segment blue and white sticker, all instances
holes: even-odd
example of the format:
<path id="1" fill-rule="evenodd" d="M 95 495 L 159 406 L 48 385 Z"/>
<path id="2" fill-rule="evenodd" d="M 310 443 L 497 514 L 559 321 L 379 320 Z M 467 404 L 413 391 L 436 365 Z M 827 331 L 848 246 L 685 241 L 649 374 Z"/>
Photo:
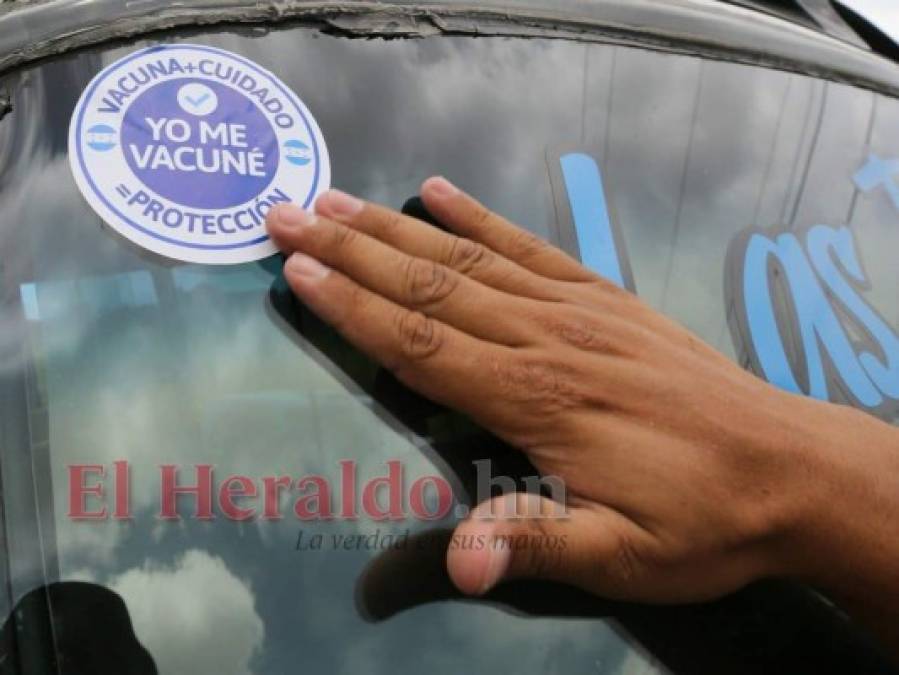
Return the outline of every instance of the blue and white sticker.
<path id="1" fill-rule="evenodd" d="M 299 97 L 273 74 L 239 55 L 207 46 L 179 44 L 156 46 L 128 55 L 103 70 L 90 82 L 74 110 L 69 133 L 69 158 L 77 184 L 92 208 L 115 230 L 139 246 L 169 258 L 202 264 L 235 264 L 258 260 L 277 252 L 265 231 L 264 217 L 274 204 L 291 202 L 308 208 L 330 185 L 330 162 L 325 140 L 316 121 Z"/>

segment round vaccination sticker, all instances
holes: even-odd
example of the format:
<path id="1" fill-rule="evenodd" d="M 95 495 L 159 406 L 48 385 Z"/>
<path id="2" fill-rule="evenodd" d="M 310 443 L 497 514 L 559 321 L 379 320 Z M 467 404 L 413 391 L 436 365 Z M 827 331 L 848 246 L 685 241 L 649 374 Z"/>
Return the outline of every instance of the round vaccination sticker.
<path id="1" fill-rule="evenodd" d="M 133 53 L 107 67 L 90 82 L 75 108 L 69 129 L 69 158 L 76 182 L 92 208 L 119 233 L 145 249 L 181 261 L 210 264 L 234 264 L 258 260 L 276 252 L 264 229 L 265 214 L 276 204 L 291 202 L 308 208 L 330 185 L 330 162 L 323 134 L 306 106 L 283 82 L 261 67 L 233 53 L 211 47 L 181 44 L 156 46 Z"/>

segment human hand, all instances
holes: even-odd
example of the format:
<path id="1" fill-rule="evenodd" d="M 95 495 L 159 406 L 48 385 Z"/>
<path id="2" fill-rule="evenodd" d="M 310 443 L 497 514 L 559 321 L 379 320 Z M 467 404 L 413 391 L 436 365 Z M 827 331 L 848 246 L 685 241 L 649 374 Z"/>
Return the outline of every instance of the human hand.
<path id="1" fill-rule="evenodd" d="M 290 256 L 284 273 L 296 295 L 351 342 L 395 373 L 398 379 L 429 398 L 459 410 L 524 452 L 543 475 L 561 476 L 567 487 L 567 518 L 557 518 L 551 501 L 532 495 L 507 495 L 480 506 L 456 531 L 460 536 L 506 537 L 520 535 L 565 537 L 566 549 L 490 547 L 479 550 L 450 547 L 448 571 L 461 591 L 479 595 L 505 578 L 536 577 L 569 583 L 609 598 L 653 602 L 698 601 L 717 597 L 764 576 L 816 577 L 818 560 L 832 522 L 821 519 L 822 506 L 846 489 L 832 467 L 841 466 L 840 429 L 852 428 L 861 414 L 787 394 L 754 377 L 631 294 L 596 276 L 565 254 L 491 212 L 444 180 L 431 178 L 421 190 L 428 211 L 455 234 L 449 234 L 396 212 L 334 191 L 319 198 L 314 215 L 284 204 L 272 210 L 266 222 L 274 242 Z"/>

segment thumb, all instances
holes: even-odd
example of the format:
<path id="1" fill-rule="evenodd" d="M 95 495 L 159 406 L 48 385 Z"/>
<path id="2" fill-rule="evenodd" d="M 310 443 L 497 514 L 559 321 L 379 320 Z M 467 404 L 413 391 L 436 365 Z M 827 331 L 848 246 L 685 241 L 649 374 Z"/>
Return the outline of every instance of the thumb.
<path id="1" fill-rule="evenodd" d="M 623 550 L 630 550 L 630 544 L 624 540 L 624 533 L 634 527 L 633 523 L 617 512 L 598 505 L 587 508 L 572 508 L 538 495 L 522 493 L 512 493 L 482 503 L 455 530 L 447 552 L 447 568 L 452 581 L 466 595 L 482 595 L 506 579 L 531 578 L 572 584 L 593 592 L 613 591 L 609 586 L 611 568 L 621 566 Z M 628 570 L 623 577 L 632 577 L 635 570 Z M 620 578 L 625 569 L 611 575 Z"/>

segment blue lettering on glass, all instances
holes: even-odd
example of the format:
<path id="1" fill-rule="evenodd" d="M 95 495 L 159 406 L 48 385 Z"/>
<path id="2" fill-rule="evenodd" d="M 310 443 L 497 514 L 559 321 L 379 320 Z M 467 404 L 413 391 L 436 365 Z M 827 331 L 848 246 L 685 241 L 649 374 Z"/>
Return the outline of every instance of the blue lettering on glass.
<path id="1" fill-rule="evenodd" d="M 858 291 L 841 273 L 833 258 L 860 288 L 869 288 L 869 283 L 859 262 L 852 233 L 845 227 L 837 229 L 817 225 L 809 231 L 807 238 L 808 251 L 818 273 L 824 283 L 842 305 L 857 321 L 867 334 L 869 343 L 878 346 L 883 353 L 885 362 L 866 349 L 858 355 L 863 368 L 880 391 L 890 398 L 899 399 L 899 338 L 886 322 L 863 300 Z"/>
<path id="2" fill-rule="evenodd" d="M 849 403 L 870 411 L 890 414 L 899 399 L 899 337 L 862 297 L 859 290 L 868 287 L 850 229 L 816 225 L 803 234 L 788 232 L 777 234 L 753 231 L 734 242 L 731 259 L 741 265 L 737 273 L 739 293 L 730 293 L 736 310 L 734 333 L 738 347 L 747 353 L 751 367 L 773 384 L 791 392 L 805 394 L 818 399 Z M 851 338 L 846 323 L 851 322 L 864 336 L 859 340 Z"/>
<path id="3" fill-rule="evenodd" d="M 607 203 L 601 172 L 595 159 L 587 154 L 579 153 L 572 153 L 561 156 L 562 175 L 566 186 L 573 219 L 582 260 L 585 266 L 598 274 L 622 287 L 626 287 L 620 250 L 615 237 Z"/>
<path id="4" fill-rule="evenodd" d="M 899 410 L 899 335 L 864 299 L 862 292 L 871 287 L 860 261 L 851 229 L 818 225 L 801 232 L 752 229 L 739 235 L 729 247 L 725 292 L 735 344 L 748 367 L 781 389 L 823 400 L 850 404 L 888 419 Z M 629 263 L 618 226 L 611 214 L 599 164 L 590 155 L 578 152 L 563 155 L 559 161 L 581 259 L 587 267 L 620 286 L 633 289 Z M 899 209 L 899 184 L 893 178 L 899 174 L 899 160 L 882 160 L 873 154 L 854 178 L 859 188 L 868 191 L 883 186 Z"/>
<path id="5" fill-rule="evenodd" d="M 867 163 L 854 175 L 854 182 L 861 191 L 869 192 L 882 186 L 886 190 L 896 208 L 899 209 L 899 187 L 894 178 L 899 172 L 899 160 L 895 159 L 889 160 L 884 160 L 872 153 L 869 157 Z"/>
<path id="6" fill-rule="evenodd" d="M 768 381 L 788 391 L 807 394 L 817 399 L 828 400 L 830 395 L 821 347 L 826 350 L 843 380 L 857 399 L 866 407 L 878 407 L 884 400 L 861 366 L 848 337 L 822 287 L 798 237 L 791 233 L 783 233 L 773 240 L 758 234 L 752 236 L 747 247 L 743 282 L 749 329 L 761 368 Z M 780 329 L 768 271 L 772 256 L 783 273 L 793 300 L 799 332 L 799 338 L 807 370 L 807 390 L 803 392 L 789 362 Z"/>

